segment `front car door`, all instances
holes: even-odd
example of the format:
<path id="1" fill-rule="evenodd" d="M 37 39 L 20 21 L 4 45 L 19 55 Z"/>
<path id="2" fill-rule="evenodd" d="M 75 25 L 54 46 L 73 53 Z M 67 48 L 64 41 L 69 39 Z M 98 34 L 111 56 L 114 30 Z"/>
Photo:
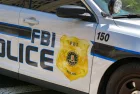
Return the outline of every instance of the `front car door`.
<path id="1" fill-rule="evenodd" d="M 88 93 L 89 91 L 90 81 L 92 61 L 93 57 L 91 55 L 91 48 L 92 48 L 95 35 L 95 30 L 97 25 L 96 21 L 82 21 L 81 19 L 65 18 L 61 18 L 56 16 L 56 8 L 62 5 L 66 5 L 70 4 L 83 6 L 83 3 L 79 0 L 56 0 L 58 1 L 50 0 L 32 0 L 31 8 L 32 9 L 27 9 L 25 8 L 21 10 L 19 25 L 24 26 L 32 28 L 29 39 L 24 39 L 20 38 L 18 42 L 22 44 L 22 49 L 24 53 L 22 53 L 24 58 L 26 58 L 21 62 L 20 63 L 20 69 L 19 73 L 22 75 L 30 76 L 31 77 L 52 83 L 66 87 L 76 90 Z M 25 80 L 24 76 L 20 76 L 20 79 Z M 27 81 L 33 82 L 33 80 L 29 80 Z M 54 88 L 53 86 L 50 85 L 51 88 Z M 56 89 L 58 90 L 60 88 L 55 88 Z"/>
<path id="2" fill-rule="evenodd" d="M 21 10 L 20 6 L 21 7 L 23 2 L 21 1 L 23 0 L 0 0 L 0 67 L 1 71 L 0 72 L 5 74 L 8 73 L 5 71 L 2 70 L 4 69 L 9 70 L 15 73 L 19 73 L 18 72 L 19 67 L 18 58 L 18 33 L 20 30 L 18 25 L 19 15 Z M 9 73 L 8 75 L 14 77 L 18 77 L 18 75 L 16 74 L 15 75 L 11 74 L 11 72 L 7 72 Z"/>

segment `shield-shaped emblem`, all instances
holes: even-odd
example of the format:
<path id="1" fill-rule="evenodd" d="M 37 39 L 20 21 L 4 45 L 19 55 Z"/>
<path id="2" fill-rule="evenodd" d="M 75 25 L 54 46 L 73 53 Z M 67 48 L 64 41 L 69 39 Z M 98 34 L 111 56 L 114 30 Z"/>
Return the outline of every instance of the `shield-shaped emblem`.
<path id="1" fill-rule="evenodd" d="M 85 40 L 79 39 L 75 37 L 69 37 L 65 35 L 61 37 L 60 42 L 61 45 L 60 48 L 57 58 L 56 64 L 60 71 L 62 71 L 64 74 L 70 81 L 80 79 L 78 78 L 85 77 L 87 75 L 88 71 L 88 57 L 87 53 L 88 55 L 89 42 Z"/>

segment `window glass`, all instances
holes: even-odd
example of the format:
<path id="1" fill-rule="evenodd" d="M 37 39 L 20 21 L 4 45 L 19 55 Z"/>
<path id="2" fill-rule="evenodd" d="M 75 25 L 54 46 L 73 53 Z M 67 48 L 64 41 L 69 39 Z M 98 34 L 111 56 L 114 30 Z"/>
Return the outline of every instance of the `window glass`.
<path id="1" fill-rule="evenodd" d="M 81 0 L 32 0 L 31 8 L 34 10 L 42 11 L 43 12 L 56 13 L 56 9 L 60 6 L 65 5 L 75 5 L 82 6 L 82 4 Z"/>
<path id="2" fill-rule="evenodd" d="M 122 2 L 122 8 L 120 12 L 116 14 L 113 14 L 113 16 L 125 15 L 134 14 L 140 14 L 140 7 L 139 3 L 140 5 L 140 0 L 121 0 Z M 95 3 L 105 12 L 109 14 L 108 3 L 109 5 L 109 0 L 94 0 Z"/>
<path id="3" fill-rule="evenodd" d="M 22 7 L 23 3 L 24 0 L 0 0 L 0 4 L 2 4 L 14 6 Z"/>
<path id="4" fill-rule="evenodd" d="M 32 1 L 31 5 L 31 9 L 43 12 L 52 13 L 56 14 L 54 13 L 56 13 L 56 9 L 61 6 L 64 5 L 75 5 L 85 7 L 81 0 L 30 0 Z M 86 17 L 84 18 L 86 19 L 82 19 L 86 21 L 90 21 L 94 22 L 92 21 L 96 22 L 96 20 L 94 16 L 92 15 L 91 17 L 91 14 L 88 10 L 87 13 L 84 15 L 87 15 L 86 14 L 90 16 L 86 18 Z"/>
<path id="5" fill-rule="evenodd" d="M 28 0 L 24 0 L 23 5 L 24 8 L 30 8 L 31 7 L 30 4 L 31 6 L 30 2 L 32 1 Z"/>

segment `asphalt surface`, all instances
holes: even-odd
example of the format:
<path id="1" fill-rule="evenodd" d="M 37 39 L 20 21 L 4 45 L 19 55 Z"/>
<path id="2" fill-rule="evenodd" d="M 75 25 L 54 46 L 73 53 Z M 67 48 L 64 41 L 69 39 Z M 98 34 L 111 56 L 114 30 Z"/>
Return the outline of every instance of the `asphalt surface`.
<path id="1" fill-rule="evenodd" d="M 41 87 L 28 83 L 21 81 L 11 78 L 10 78 L 6 76 L 0 75 L 0 94 L 65 94 L 63 93 L 52 90 Z"/>

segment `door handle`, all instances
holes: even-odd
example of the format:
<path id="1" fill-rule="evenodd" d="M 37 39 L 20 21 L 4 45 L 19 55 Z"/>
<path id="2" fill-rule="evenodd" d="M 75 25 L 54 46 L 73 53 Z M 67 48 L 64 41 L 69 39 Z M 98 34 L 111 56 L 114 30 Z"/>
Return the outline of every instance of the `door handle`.
<path id="1" fill-rule="evenodd" d="M 37 21 L 36 18 L 30 17 L 32 18 L 26 18 L 24 19 L 24 23 L 28 23 L 30 25 L 38 25 L 39 23 L 38 19 Z"/>

